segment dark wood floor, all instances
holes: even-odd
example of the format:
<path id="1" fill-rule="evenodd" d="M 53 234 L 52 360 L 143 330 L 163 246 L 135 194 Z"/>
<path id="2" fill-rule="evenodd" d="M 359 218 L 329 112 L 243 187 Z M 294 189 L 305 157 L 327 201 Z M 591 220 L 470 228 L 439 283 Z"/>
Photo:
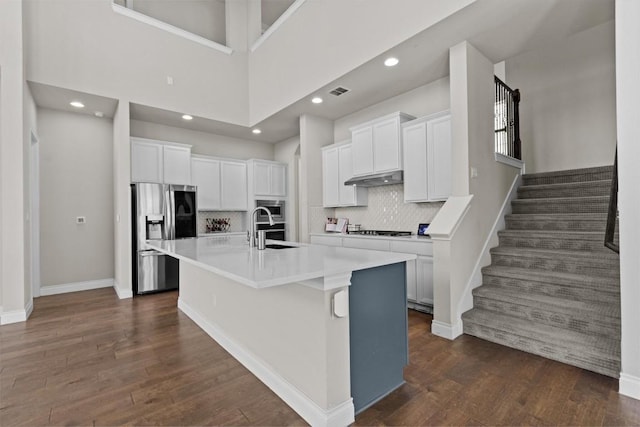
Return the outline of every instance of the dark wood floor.
<path id="1" fill-rule="evenodd" d="M 176 308 L 177 293 L 167 293 L 120 301 L 111 288 L 77 293 L 36 298 L 34 311 L 28 322 L 0 327 L 0 426 L 25 425 L 305 425 L 304 421 L 265 386 L 230 356 Z M 431 316 L 410 311 L 410 363 L 405 372 L 406 384 L 356 418 L 356 425 L 640 425 L 640 402 L 618 395 L 616 380 L 466 336 L 452 342 L 429 334 Z"/>

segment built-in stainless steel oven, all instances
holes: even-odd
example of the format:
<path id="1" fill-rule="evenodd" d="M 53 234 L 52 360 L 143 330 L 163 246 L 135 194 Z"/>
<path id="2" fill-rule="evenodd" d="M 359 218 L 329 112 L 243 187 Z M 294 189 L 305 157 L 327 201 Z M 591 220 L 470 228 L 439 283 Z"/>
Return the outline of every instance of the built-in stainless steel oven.
<path id="1" fill-rule="evenodd" d="M 256 207 L 265 207 L 270 211 L 274 221 L 279 222 L 285 222 L 286 217 L 285 210 L 285 201 L 279 200 L 256 200 Z M 269 220 L 267 213 L 260 209 L 257 213 L 258 216 L 257 219 L 260 222 L 268 222 Z"/>

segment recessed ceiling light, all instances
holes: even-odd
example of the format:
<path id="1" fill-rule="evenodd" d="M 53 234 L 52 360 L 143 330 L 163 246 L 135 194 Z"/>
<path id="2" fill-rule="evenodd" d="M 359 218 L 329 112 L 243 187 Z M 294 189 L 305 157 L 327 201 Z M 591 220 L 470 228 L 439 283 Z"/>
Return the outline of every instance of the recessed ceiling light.
<path id="1" fill-rule="evenodd" d="M 189 121 L 193 119 L 193 117 L 191 115 L 185 114 L 181 117 L 185 120 Z"/>
<path id="2" fill-rule="evenodd" d="M 257 128 L 256 128 L 252 130 L 252 133 L 256 134 L 260 134 L 261 132 L 261 130 Z"/>
<path id="3" fill-rule="evenodd" d="M 391 67 L 396 65 L 400 62 L 399 61 L 397 58 L 393 57 L 389 57 L 384 61 L 384 65 L 388 67 Z"/>
<path id="4" fill-rule="evenodd" d="M 82 102 L 78 101 L 74 101 L 70 102 L 70 105 L 76 108 L 84 108 L 85 106 Z"/>
<path id="5" fill-rule="evenodd" d="M 319 104 L 323 102 L 323 99 L 320 97 L 316 97 L 312 98 L 311 102 L 315 104 Z"/>

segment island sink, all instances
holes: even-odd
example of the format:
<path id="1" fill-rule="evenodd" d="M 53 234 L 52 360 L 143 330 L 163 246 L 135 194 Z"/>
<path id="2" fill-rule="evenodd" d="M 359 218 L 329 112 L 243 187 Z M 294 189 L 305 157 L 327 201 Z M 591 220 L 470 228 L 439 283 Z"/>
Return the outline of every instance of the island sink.
<path id="1" fill-rule="evenodd" d="M 297 246 L 290 246 L 278 244 L 266 244 L 265 247 L 269 249 L 284 249 L 293 248 L 297 248 Z"/>

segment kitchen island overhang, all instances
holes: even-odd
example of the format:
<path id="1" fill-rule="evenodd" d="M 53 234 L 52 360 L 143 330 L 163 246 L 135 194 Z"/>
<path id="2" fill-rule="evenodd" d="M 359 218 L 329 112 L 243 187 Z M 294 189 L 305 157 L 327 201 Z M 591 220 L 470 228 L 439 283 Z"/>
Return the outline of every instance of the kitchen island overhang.
<path id="1" fill-rule="evenodd" d="M 297 248 L 259 250 L 249 247 L 242 236 L 223 236 L 181 240 L 148 242 L 151 247 L 181 260 L 179 308 L 297 412 L 312 425 L 347 425 L 354 421 L 354 414 L 392 390 L 383 390 L 372 400 L 352 399 L 352 389 L 358 381 L 353 380 L 351 349 L 354 334 L 362 337 L 367 334 L 350 330 L 356 324 L 367 325 L 351 319 L 352 304 L 369 304 L 367 293 L 374 299 L 387 299 L 394 294 L 395 305 L 378 300 L 377 307 L 389 306 L 389 313 L 369 314 L 389 325 L 389 320 L 382 317 L 391 314 L 396 324 L 394 335 L 404 331 L 396 342 L 383 343 L 388 347 L 382 354 L 391 355 L 401 376 L 391 379 L 394 388 L 402 384 L 401 372 L 406 360 L 406 300 L 404 262 L 416 258 L 410 254 L 400 254 L 345 248 L 335 248 L 284 242 Z M 349 296 L 353 271 L 370 271 L 366 279 L 357 284 L 360 289 L 358 301 L 349 300 L 349 310 L 343 318 L 336 315 L 335 296 L 342 293 Z M 389 289 L 386 296 L 377 296 L 380 286 Z M 366 286 L 371 286 L 373 292 L 366 292 Z M 377 277 L 385 277 L 383 283 Z"/>

